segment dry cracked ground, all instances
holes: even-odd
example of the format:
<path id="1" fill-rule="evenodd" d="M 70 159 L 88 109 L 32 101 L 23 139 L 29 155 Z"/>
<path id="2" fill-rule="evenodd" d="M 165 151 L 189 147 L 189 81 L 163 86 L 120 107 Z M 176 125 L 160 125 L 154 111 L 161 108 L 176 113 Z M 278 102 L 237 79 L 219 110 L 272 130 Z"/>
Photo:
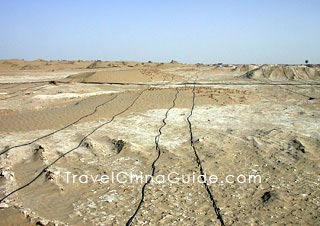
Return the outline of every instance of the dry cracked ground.
<path id="1" fill-rule="evenodd" d="M 320 67 L 316 65 L 186 65 L 175 62 L 166 64 L 160 63 L 81 61 L 48 61 L 40 60 L 29 62 L 21 60 L 0 61 L 0 200 L 0 225 L 237 225 L 320 225 L 320 167 L 319 163 L 320 153 Z M 144 176 L 154 174 L 153 180 L 127 182 L 127 175 Z M 119 180 L 111 181 L 112 175 L 119 175 Z M 201 180 L 200 173 L 205 173 L 207 181 Z M 102 175 L 109 176 L 109 180 L 103 179 Z M 186 181 L 192 177 L 200 180 Z M 172 180 L 162 179 L 169 175 Z"/>

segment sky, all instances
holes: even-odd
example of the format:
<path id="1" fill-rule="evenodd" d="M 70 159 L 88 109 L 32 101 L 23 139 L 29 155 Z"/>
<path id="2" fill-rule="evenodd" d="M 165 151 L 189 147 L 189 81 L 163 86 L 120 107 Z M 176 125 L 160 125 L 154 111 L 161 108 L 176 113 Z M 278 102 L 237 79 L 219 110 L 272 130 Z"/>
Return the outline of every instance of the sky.
<path id="1" fill-rule="evenodd" d="M 310 63 L 320 63 L 320 0 L 314 0 L 198 0 L 60 0 L 49 1 L 37 0 L 3 0 L 0 4 L 0 59 L 9 59 L 16 58 L 28 60 L 42 59 L 51 60 L 120 60 L 166 62 L 173 60 L 185 63 L 271 63 L 294 64 L 303 63 L 307 58 Z"/>

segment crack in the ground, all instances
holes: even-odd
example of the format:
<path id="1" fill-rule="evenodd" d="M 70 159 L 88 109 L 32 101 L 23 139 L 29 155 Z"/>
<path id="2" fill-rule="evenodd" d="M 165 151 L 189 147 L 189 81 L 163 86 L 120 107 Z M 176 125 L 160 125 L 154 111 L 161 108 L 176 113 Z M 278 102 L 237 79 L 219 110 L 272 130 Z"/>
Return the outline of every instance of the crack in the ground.
<path id="1" fill-rule="evenodd" d="M 69 127 L 77 123 L 83 119 L 95 114 L 99 108 L 109 103 L 119 96 L 118 94 L 112 98 L 105 102 L 96 106 L 93 111 L 81 117 L 65 126 L 59 129 L 49 133 L 43 136 L 37 138 L 33 140 L 26 143 L 9 147 L 5 148 L 1 153 L 0 151 L 0 156 L 4 154 L 13 149 L 21 147 L 30 145 L 42 139 L 50 136 L 55 134 L 56 133 L 68 128 Z"/>
<path id="2" fill-rule="evenodd" d="M 213 194 L 210 189 L 204 177 L 204 175 L 206 175 L 200 159 L 198 153 L 194 144 L 194 139 L 192 127 L 192 124 L 190 120 L 193 114 L 195 103 L 195 85 L 193 86 L 192 95 L 193 93 L 192 100 L 192 105 L 190 113 L 188 117 L 187 116 L 187 121 L 189 126 L 190 140 L 190 144 L 192 148 L 193 149 L 197 164 L 199 168 L 200 174 L 203 181 L 203 183 L 207 192 L 212 203 L 212 205 L 217 216 L 217 218 L 220 222 L 222 226 L 225 226 L 225 224 L 223 220 L 223 218 L 220 212 L 220 208 L 218 206 Z"/>
<path id="3" fill-rule="evenodd" d="M 156 167 L 155 165 L 156 163 L 159 159 L 161 155 L 161 150 L 159 145 L 159 141 L 160 137 L 162 134 L 162 129 L 167 125 L 166 121 L 170 110 L 174 108 L 176 104 L 176 100 L 179 93 L 180 92 L 178 88 L 176 88 L 176 91 L 175 96 L 172 102 L 172 106 L 166 111 L 165 116 L 162 121 L 162 125 L 161 126 L 158 130 L 158 134 L 155 136 L 155 140 L 154 140 L 157 153 L 157 157 L 156 158 L 153 162 L 151 166 L 152 167 L 152 171 L 151 176 L 153 177 L 155 174 Z M 131 217 L 129 219 L 126 224 L 126 226 L 130 226 L 135 218 L 137 214 L 141 208 L 142 204 L 143 204 L 145 195 L 145 191 L 152 178 L 150 176 L 147 181 L 143 186 L 141 192 L 141 198 L 139 203 L 135 211 Z"/>
<path id="4" fill-rule="evenodd" d="M 319 82 L 311 83 L 299 83 L 295 82 L 295 83 L 284 82 L 272 83 L 268 83 L 258 80 L 257 81 L 259 82 L 254 83 L 250 82 L 246 82 L 246 80 L 242 81 L 244 82 L 228 82 L 230 83 L 222 82 L 196 82 L 198 83 L 190 82 L 184 82 L 170 83 L 172 82 L 164 83 L 136 83 L 116 82 L 79 82 L 82 84 L 93 84 L 100 85 L 104 84 L 113 85 L 120 85 L 127 86 L 125 85 L 140 86 L 164 86 L 168 85 L 173 86 L 184 86 L 188 85 L 193 86 L 194 84 L 198 86 L 213 86 L 217 85 L 234 86 L 244 86 L 242 85 L 251 86 L 261 85 L 264 86 L 279 86 L 283 85 L 292 86 L 319 86 L 320 84 Z"/>
<path id="5" fill-rule="evenodd" d="M 144 90 L 140 92 L 138 96 L 132 101 L 132 103 L 123 110 L 112 116 L 112 118 L 108 121 L 104 123 L 103 123 L 96 127 L 89 133 L 82 138 L 78 145 L 66 152 L 61 155 L 52 162 L 44 167 L 34 178 L 27 183 L 20 187 L 10 192 L 2 198 L 0 199 L 0 203 L 2 202 L 15 193 L 27 187 L 33 183 L 35 181 L 43 174 L 47 171 L 46 170 L 68 154 L 77 149 L 82 145 L 86 138 L 87 138 L 94 133 L 99 129 L 104 126 L 110 123 L 118 116 L 124 113 L 130 109 L 136 102 L 147 89 L 144 89 Z"/>

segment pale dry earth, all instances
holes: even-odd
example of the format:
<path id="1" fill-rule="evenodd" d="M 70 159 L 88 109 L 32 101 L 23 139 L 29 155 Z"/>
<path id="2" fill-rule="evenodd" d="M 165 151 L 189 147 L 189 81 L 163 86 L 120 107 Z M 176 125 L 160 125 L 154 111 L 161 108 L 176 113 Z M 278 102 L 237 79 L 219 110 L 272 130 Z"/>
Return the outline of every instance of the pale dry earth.
<path id="1" fill-rule="evenodd" d="M 40 60 L 29 62 L 21 60 L 0 61 L 0 151 L 4 152 L 0 157 L 0 199 L 31 181 L 48 165 L 65 153 L 71 151 L 52 165 L 31 184 L 12 194 L 0 203 L 0 225 L 125 225 L 136 210 L 141 197 L 143 183 L 79 183 L 68 183 L 66 173 L 94 175 L 109 175 L 113 172 L 125 172 L 137 175 L 151 175 L 151 166 L 157 155 L 155 137 L 161 132 L 158 142 L 161 154 L 155 165 L 155 175 L 167 175 L 173 172 L 183 175 L 199 175 L 199 168 L 190 141 L 189 117 L 192 127 L 194 145 L 206 175 L 217 175 L 219 181 L 208 185 L 226 225 L 320 225 L 320 163 L 320 88 L 320 67 L 316 65 L 186 65 L 175 62 L 163 64 L 159 63 L 80 61 L 48 61 Z M 220 225 L 208 194 L 202 183 L 160 183 L 152 182 L 145 189 L 144 200 L 131 225 Z M 261 175 L 261 183 L 225 183 L 224 178 L 228 175 Z M 195 98 L 193 110 L 193 93 Z"/>

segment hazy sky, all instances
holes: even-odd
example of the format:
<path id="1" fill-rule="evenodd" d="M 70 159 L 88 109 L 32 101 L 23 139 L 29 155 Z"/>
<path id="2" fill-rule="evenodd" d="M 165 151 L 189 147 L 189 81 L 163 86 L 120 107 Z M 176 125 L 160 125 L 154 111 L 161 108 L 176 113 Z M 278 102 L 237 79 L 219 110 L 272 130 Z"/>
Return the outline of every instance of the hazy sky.
<path id="1" fill-rule="evenodd" d="M 320 0 L 223 0 L 219 1 L 191 0 L 151 0 L 139 1 L 131 0 L 123 1 L 115 0 L 111 1 L 79 0 L 33 0 L 2 0 L 0 6 L 0 59 L 14 58 L 33 59 L 85 59 L 155 61 L 169 61 L 173 59 L 183 62 L 195 63 L 199 62 L 208 63 L 303 63 L 305 59 L 309 59 L 310 63 L 320 63 Z"/>

